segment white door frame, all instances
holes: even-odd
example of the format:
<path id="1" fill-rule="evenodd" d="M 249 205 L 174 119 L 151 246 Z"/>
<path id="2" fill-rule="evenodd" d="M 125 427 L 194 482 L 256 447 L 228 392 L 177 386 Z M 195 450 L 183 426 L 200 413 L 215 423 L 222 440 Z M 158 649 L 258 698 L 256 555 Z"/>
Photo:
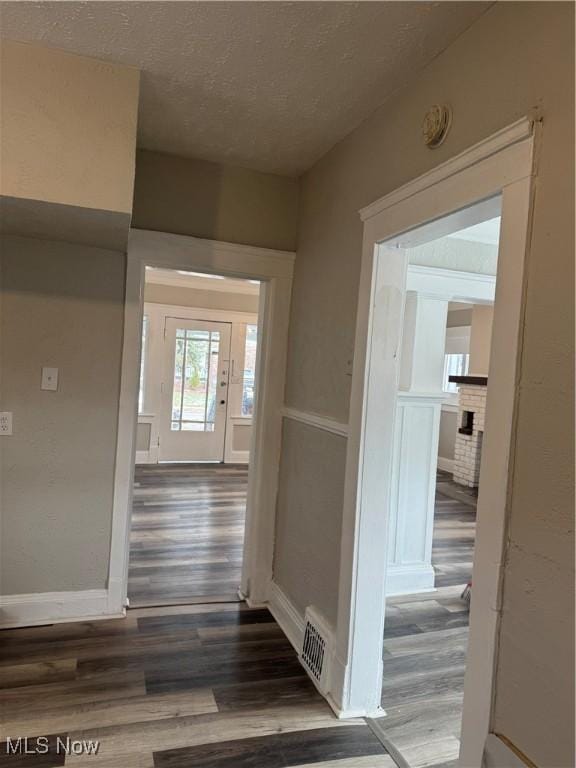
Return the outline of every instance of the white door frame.
<path id="1" fill-rule="evenodd" d="M 502 213 L 487 418 L 481 474 L 469 647 L 465 686 L 461 763 L 468 768 L 480 767 L 483 748 L 490 726 L 508 497 L 513 467 L 513 452 L 522 326 L 525 254 L 528 243 L 532 191 L 534 123 L 524 118 L 362 210 L 364 230 L 346 466 L 337 633 L 333 672 L 332 695 L 343 716 L 384 714 L 379 710 L 382 685 L 382 649 L 385 609 L 385 579 L 387 567 L 387 524 L 396 396 L 406 274 L 401 234 L 418 235 L 418 228 L 447 216 L 456 221 L 473 205 L 501 194 Z M 435 237 L 440 237 L 448 219 L 437 222 Z M 396 245 L 388 242 L 398 236 Z"/>
<path id="2" fill-rule="evenodd" d="M 295 254 L 291 252 L 252 247 L 171 234 L 133 229 L 130 234 L 128 247 L 121 378 L 114 488 L 111 545 L 108 584 L 108 614 L 122 614 L 126 608 L 133 475 L 135 462 L 136 435 L 145 271 L 146 266 L 212 273 L 261 281 L 258 318 L 257 382 L 248 484 L 244 554 L 241 587 L 242 593 L 254 603 L 267 601 L 272 572 L 276 494 L 280 452 L 290 298 Z"/>

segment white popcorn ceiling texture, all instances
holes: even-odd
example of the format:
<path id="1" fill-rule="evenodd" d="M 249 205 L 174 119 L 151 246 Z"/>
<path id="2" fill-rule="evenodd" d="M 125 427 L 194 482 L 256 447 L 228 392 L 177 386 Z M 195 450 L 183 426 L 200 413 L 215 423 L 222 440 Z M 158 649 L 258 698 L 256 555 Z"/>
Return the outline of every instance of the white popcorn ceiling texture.
<path id="1" fill-rule="evenodd" d="M 134 66 L 142 70 L 138 144 L 143 148 L 238 165 L 293 176 L 300 175 L 485 12 L 491 3 L 461 2 L 84 2 L 2 2 L 0 26 L 4 38 L 35 42 L 77 53 Z"/>

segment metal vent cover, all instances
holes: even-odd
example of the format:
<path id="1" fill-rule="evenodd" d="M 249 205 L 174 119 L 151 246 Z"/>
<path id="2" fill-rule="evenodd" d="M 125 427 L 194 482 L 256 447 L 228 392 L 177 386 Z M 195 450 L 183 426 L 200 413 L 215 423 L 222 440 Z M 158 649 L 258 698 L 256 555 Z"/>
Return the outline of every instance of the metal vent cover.
<path id="1" fill-rule="evenodd" d="M 306 608 L 304 634 L 300 658 L 303 665 L 309 672 L 320 690 L 325 694 L 328 690 L 328 671 L 330 655 L 330 643 L 331 633 L 327 626 L 325 621 L 312 607 Z"/>

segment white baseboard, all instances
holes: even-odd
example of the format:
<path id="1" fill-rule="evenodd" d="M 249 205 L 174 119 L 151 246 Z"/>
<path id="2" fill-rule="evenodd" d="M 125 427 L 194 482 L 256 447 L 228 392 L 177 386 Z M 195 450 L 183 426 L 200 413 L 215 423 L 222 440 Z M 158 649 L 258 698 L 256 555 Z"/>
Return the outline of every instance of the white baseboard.
<path id="1" fill-rule="evenodd" d="M 112 609 L 108 590 L 85 590 L 0 596 L 0 629 L 42 625 L 75 621 L 83 621 L 122 617 L 126 612 Z"/>
<path id="2" fill-rule="evenodd" d="M 412 564 L 408 566 L 392 566 L 388 568 L 386 579 L 386 596 L 393 596 L 423 592 L 434 591 L 435 575 L 434 568 L 430 564 L 414 565 Z"/>
<path id="3" fill-rule="evenodd" d="M 271 582 L 269 589 L 269 597 L 268 608 L 300 657 L 304 638 L 305 620 L 290 600 L 276 583 Z M 376 713 L 342 711 L 329 689 L 328 693 L 321 690 L 317 682 L 309 672 L 305 665 L 303 667 L 319 692 L 326 700 L 337 717 L 341 719 L 366 716 L 382 716 L 382 710 Z M 332 683 L 332 675 L 336 657 L 332 652 L 328 661 L 328 677 L 330 688 Z M 334 647 L 334 637 L 329 637 L 328 641 L 329 647 Z"/>
<path id="4" fill-rule="evenodd" d="M 535 768 L 535 764 L 522 754 L 519 750 L 515 750 L 500 737 L 497 734 L 489 733 L 486 740 L 482 764 L 482 768 Z"/>
<path id="5" fill-rule="evenodd" d="M 269 588 L 269 597 L 268 608 L 296 651 L 300 656 L 304 635 L 304 618 L 277 584 L 271 581 Z"/>
<path id="6" fill-rule="evenodd" d="M 454 469 L 454 460 L 439 456 L 438 455 L 437 465 L 439 469 L 447 472 L 452 473 Z"/>

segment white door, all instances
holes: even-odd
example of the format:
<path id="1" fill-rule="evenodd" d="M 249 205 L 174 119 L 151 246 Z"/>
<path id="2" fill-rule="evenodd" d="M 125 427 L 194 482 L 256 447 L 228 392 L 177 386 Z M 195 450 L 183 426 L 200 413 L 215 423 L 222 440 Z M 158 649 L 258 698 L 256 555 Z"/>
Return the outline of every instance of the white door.
<path id="1" fill-rule="evenodd" d="M 164 338 L 165 344 L 165 355 L 160 422 L 159 461 L 223 461 L 226 421 L 230 352 L 231 324 L 227 323 L 166 318 Z"/>

